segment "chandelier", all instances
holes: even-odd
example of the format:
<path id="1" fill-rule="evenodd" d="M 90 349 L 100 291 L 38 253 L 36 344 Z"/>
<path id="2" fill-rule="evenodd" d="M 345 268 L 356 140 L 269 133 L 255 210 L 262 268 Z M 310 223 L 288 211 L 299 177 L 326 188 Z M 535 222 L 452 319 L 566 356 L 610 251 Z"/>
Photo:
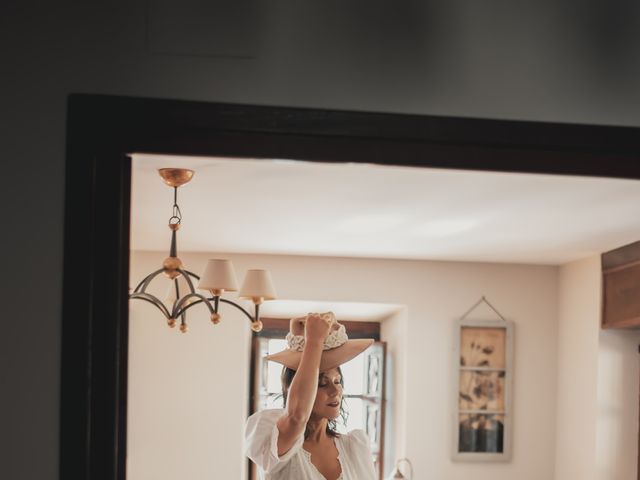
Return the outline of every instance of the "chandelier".
<path id="1" fill-rule="evenodd" d="M 177 233 L 181 225 L 182 215 L 177 202 L 178 188 L 191 180 L 194 174 L 193 170 L 174 168 L 163 168 L 158 171 L 164 182 L 174 190 L 173 211 L 168 223 L 171 234 L 171 239 L 169 255 L 162 263 L 162 268 L 157 269 L 142 279 L 128 298 L 144 300 L 158 308 L 166 317 L 169 327 L 174 328 L 180 318 L 180 331 L 184 333 L 188 331 L 186 312 L 196 305 L 203 304 L 208 308 L 212 324 L 219 324 L 221 316 L 218 311 L 220 303 L 228 304 L 240 310 L 251 321 L 251 329 L 255 332 L 262 331 L 262 323 L 259 317 L 259 308 L 262 301 L 275 299 L 276 295 L 269 271 L 256 269 L 248 270 L 238 296 L 252 301 L 255 309 L 253 316 L 238 303 L 221 297 L 224 292 L 238 291 L 236 276 L 231 261 L 223 259 L 209 259 L 201 277 L 185 269 L 177 253 Z M 147 291 L 150 284 L 160 273 L 169 278 L 171 283 L 166 300 L 167 304 Z M 197 291 L 206 291 L 210 293 L 209 297 Z"/>

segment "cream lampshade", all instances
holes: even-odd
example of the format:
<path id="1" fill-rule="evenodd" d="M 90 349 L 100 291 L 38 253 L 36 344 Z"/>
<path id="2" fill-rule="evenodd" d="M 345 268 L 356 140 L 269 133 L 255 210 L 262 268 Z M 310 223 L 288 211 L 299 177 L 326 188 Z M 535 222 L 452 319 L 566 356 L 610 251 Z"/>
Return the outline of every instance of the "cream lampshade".
<path id="1" fill-rule="evenodd" d="M 237 291 L 237 279 L 231 261 L 223 259 L 210 259 L 208 261 L 197 288 L 201 290 L 213 291 L 215 295 L 225 291 Z"/>
<path id="2" fill-rule="evenodd" d="M 413 468 L 411 463 L 408 458 L 402 458 L 396 461 L 395 469 L 390 475 L 387 480 L 393 480 L 404 479 L 413 480 Z M 408 477 L 400 471 L 400 467 L 404 463 L 408 464 L 409 469 L 409 475 Z"/>
<path id="3" fill-rule="evenodd" d="M 252 269 L 254 270 L 247 270 L 242 287 L 239 293 L 239 297 L 253 300 L 256 303 L 261 303 L 262 300 L 272 300 L 278 297 L 277 296 L 269 270 Z"/>

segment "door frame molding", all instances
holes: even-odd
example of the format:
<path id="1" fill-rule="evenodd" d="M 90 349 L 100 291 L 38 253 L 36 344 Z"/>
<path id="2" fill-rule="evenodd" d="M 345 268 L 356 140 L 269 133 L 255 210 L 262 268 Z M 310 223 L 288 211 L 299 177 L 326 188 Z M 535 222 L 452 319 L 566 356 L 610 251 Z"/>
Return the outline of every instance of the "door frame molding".
<path id="1" fill-rule="evenodd" d="M 60 478 L 67 480 L 101 479 L 120 480 L 125 479 L 127 380 L 129 240 L 131 165 L 128 154 L 139 153 L 290 159 L 324 162 L 355 162 L 422 167 L 595 176 L 640 179 L 640 128 L 443 117 L 197 102 L 188 101 L 75 94 L 68 97 L 65 205 L 62 364 L 60 427 Z"/>

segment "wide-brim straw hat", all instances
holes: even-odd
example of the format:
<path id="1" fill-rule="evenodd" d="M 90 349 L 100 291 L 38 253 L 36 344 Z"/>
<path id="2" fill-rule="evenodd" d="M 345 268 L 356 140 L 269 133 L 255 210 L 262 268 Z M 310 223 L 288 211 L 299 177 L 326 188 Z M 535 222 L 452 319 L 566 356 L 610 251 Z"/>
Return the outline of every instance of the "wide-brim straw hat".
<path id="1" fill-rule="evenodd" d="M 348 339 L 344 325 L 337 322 L 332 312 L 321 314 L 333 322 L 332 330 L 324 342 L 319 371 L 323 372 L 339 366 L 356 357 L 374 343 L 374 339 Z M 290 319 L 290 330 L 286 337 L 288 348 L 280 352 L 266 356 L 266 359 L 279 363 L 290 369 L 297 370 L 301 359 L 304 346 L 304 330 L 307 316 Z"/>

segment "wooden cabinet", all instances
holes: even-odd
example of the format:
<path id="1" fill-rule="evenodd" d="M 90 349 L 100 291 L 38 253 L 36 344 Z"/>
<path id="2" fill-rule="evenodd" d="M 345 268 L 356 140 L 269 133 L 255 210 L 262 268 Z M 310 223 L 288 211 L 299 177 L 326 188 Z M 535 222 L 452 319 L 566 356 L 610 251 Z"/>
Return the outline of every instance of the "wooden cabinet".
<path id="1" fill-rule="evenodd" d="M 640 328 L 640 241 L 602 254 L 602 328 Z"/>

